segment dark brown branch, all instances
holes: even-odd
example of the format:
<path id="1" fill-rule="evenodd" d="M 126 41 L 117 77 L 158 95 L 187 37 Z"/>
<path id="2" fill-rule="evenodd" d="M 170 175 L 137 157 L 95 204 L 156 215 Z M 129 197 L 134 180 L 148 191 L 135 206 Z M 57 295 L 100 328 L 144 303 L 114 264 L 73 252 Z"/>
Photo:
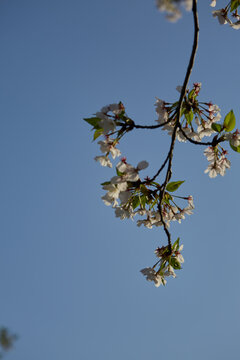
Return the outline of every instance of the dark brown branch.
<path id="1" fill-rule="evenodd" d="M 179 129 L 183 135 L 186 139 L 187 140 L 192 143 L 196 145 L 209 146 L 213 146 L 213 147 L 217 145 L 219 143 L 224 141 L 225 140 L 221 138 L 217 139 L 215 136 L 211 142 L 203 142 L 194 140 L 188 137 L 182 128 L 181 124 L 179 122 Z"/>
<path id="2" fill-rule="evenodd" d="M 167 157 L 168 161 L 168 168 L 166 174 L 165 180 L 161 188 L 160 194 L 159 209 L 161 220 L 163 224 L 165 232 L 167 236 L 168 240 L 169 251 L 171 252 L 172 245 L 171 244 L 171 235 L 167 228 L 166 224 L 163 218 L 162 209 L 161 205 L 163 200 L 167 184 L 171 177 L 172 169 L 172 164 L 173 152 L 176 138 L 177 130 L 180 126 L 181 110 L 183 102 L 187 87 L 193 67 L 198 45 L 199 29 L 198 17 L 197 8 L 197 0 L 193 0 L 193 6 L 192 10 L 194 22 L 194 38 L 192 50 L 187 70 L 184 81 L 179 100 L 177 110 L 177 119 L 174 128 L 169 152 Z"/>
<path id="3" fill-rule="evenodd" d="M 166 125 L 172 120 L 173 116 L 171 116 L 167 121 L 161 124 L 155 125 L 136 125 L 133 121 L 132 128 L 141 129 L 154 129 L 162 127 Z"/>
<path id="4" fill-rule="evenodd" d="M 152 125 L 146 126 L 148 125 L 144 126 L 146 125 L 138 125 L 134 124 L 133 127 L 133 128 L 140 129 L 156 129 L 161 127 L 167 124 L 167 122 L 165 123 L 156 125 Z"/>
<path id="5" fill-rule="evenodd" d="M 170 150 L 165 160 L 160 168 L 157 172 L 149 181 L 151 182 L 155 180 L 159 175 L 166 165 L 170 155 Z"/>

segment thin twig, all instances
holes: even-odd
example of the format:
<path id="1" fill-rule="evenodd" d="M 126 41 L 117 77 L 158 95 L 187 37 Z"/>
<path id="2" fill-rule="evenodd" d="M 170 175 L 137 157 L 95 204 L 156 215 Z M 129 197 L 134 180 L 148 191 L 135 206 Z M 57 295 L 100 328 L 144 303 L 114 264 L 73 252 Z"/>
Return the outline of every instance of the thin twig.
<path id="1" fill-rule="evenodd" d="M 217 139 L 216 135 L 211 142 L 203 142 L 194 140 L 188 137 L 182 128 L 181 124 L 178 125 L 179 129 L 183 135 L 186 139 L 187 140 L 192 143 L 196 145 L 209 146 L 213 146 L 213 147 L 220 143 L 224 141 L 224 139 L 220 137 L 221 138 Z"/>
<path id="2" fill-rule="evenodd" d="M 138 125 L 133 122 L 132 127 L 132 128 L 141 129 L 154 129 L 162 127 L 166 125 L 171 121 L 172 121 L 172 119 L 175 113 L 165 122 L 157 125 Z"/>

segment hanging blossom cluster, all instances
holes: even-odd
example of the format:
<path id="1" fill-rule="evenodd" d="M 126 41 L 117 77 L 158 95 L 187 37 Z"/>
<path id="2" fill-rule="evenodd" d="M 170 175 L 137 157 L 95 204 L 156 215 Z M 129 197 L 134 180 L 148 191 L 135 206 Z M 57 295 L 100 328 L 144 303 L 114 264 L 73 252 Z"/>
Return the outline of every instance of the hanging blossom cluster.
<path id="1" fill-rule="evenodd" d="M 194 83 L 191 92 L 187 91 L 185 99 L 185 106 L 183 112 L 184 116 L 181 121 L 181 126 L 177 130 L 177 139 L 181 142 L 187 142 L 187 137 L 200 142 L 204 137 L 213 135 L 215 131 L 212 127 L 213 124 L 220 121 L 221 117 L 219 107 L 209 102 L 198 102 L 197 98 L 201 88 L 201 83 Z M 156 111 L 158 115 L 157 123 L 163 125 L 162 129 L 168 131 L 169 136 L 172 136 L 177 120 L 177 107 L 178 103 L 167 103 L 160 99 L 157 99 L 156 104 Z M 182 87 L 178 85 L 177 89 L 180 93 Z"/>
<path id="2" fill-rule="evenodd" d="M 181 264 L 185 262 L 181 252 L 184 246 L 179 244 L 179 237 L 173 245 L 171 254 L 169 254 L 169 250 L 167 246 L 159 247 L 155 250 L 155 254 L 159 259 L 156 264 L 152 267 L 148 267 L 141 270 L 141 273 L 145 276 L 147 281 L 152 281 L 157 288 L 161 285 L 166 285 L 166 277 L 172 276 L 174 279 L 176 276 L 175 269 L 181 270 Z"/>
<path id="3" fill-rule="evenodd" d="M 233 110 L 229 111 L 222 121 L 219 107 L 210 101 L 204 102 L 198 100 L 201 88 L 201 83 L 194 83 L 191 89 L 187 87 L 197 48 L 199 29 L 197 11 L 197 0 L 157 0 L 158 10 L 167 12 L 167 18 L 171 21 L 177 20 L 181 15 L 182 6 L 188 10 L 192 9 L 194 20 L 194 42 L 191 56 L 183 87 L 178 85 L 177 89 L 180 93 L 179 100 L 173 103 L 167 102 L 158 98 L 155 103 L 157 116 L 156 125 L 138 125 L 128 116 L 122 103 L 106 105 L 91 118 L 83 119 L 91 125 L 94 132 L 92 140 L 98 140 L 101 154 L 94 158 L 104 167 L 115 168 L 115 174 L 108 180 L 101 184 L 105 193 L 102 197 L 103 202 L 108 206 L 113 208 L 116 217 L 122 220 L 137 218 L 137 226 L 144 226 L 150 229 L 154 227 L 162 227 L 168 239 L 168 245 L 156 249 L 155 254 L 159 260 L 151 267 L 147 267 L 141 270 L 142 274 L 157 287 L 165 285 L 167 277 L 176 277 L 175 270 L 180 270 L 184 261 L 181 253 L 183 248 L 179 238 L 172 244 L 171 235 L 169 229 L 172 221 L 182 222 L 186 215 L 192 215 L 194 207 L 192 195 L 179 196 L 174 194 L 185 181 L 170 181 L 172 176 L 172 162 L 175 140 L 205 146 L 204 154 L 209 163 L 205 172 L 211 179 L 219 175 L 223 176 L 232 164 L 227 158 L 228 151 L 222 147 L 222 142 L 228 142 L 231 149 L 236 152 L 240 153 L 240 130 L 235 129 L 236 121 Z M 135 166 L 128 163 L 126 157 L 116 160 L 123 155 L 118 146 L 122 137 L 126 134 L 136 129 L 159 129 L 166 131 L 171 138 L 170 148 L 162 165 L 153 176 L 140 177 L 141 173 L 148 167 L 148 161 L 142 160 Z M 217 16 L 221 24 L 228 23 L 237 30 L 240 20 L 237 10 L 240 5 L 240 0 L 231 0 L 224 9 L 214 11 L 212 16 Z M 233 24 L 228 16 L 229 11 L 238 21 Z M 165 169 L 165 176 L 161 182 L 157 179 L 162 176 Z M 212 1 L 211 6 L 216 6 L 216 1 Z"/>
<path id="4" fill-rule="evenodd" d="M 128 218 L 132 219 L 137 215 L 145 219 L 137 219 L 137 227 L 142 225 L 150 229 L 154 226 L 156 227 L 163 226 L 163 220 L 168 228 L 171 221 L 177 221 L 181 224 L 181 220 L 185 219 L 185 215 L 191 215 L 194 208 L 193 200 L 192 196 L 183 197 L 175 196 L 169 193 L 174 192 L 184 181 L 172 182 L 168 184 L 162 204 L 162 214 L 160 214 L 158 206 L 159 206 L 160 191 L 161 187 L 156 181 L 152 181 L 148 176 L 141 182 L 139 175 L 139 171 L 147 168 L 148 164 L 145 160 L 138 163 L 137 167 L 134 167 L 126 162 L 126 158 L 123 158 L 116 166 L 117 176 L 113 176 L 110 180 L 102 184 L 103 189 L 107 191 L 105 195 L 101 197 L 106 206 L 111 206 L 115 211 L 115 216 L 122 220 Z M 184 207 L 176 202 L 180 200 L 179 199 L 188 204 Z"/>
<path id="5" fill-rule="evenodd" d="M 185 219 L 185 215 L 191 215 L 194 208 L 192 196 L 179 197 L 175 197 L 168 192 L 175 192 L 184 181 L 171 182 L 167 185 L 165 195 L 162 204 L 162 215 L 159 211 L 158 206 L 160 195 L 161 185 L 155 181 L 155 177 L 151 179 L 148 175 L 144 180 L 140 179 L 139 172 L 147 168 L 149 164 L 147 161 L 140 161 L 135 167 L 128 163 L 124 156 L 116 165 L 116 175 L 109 180 L 101 184 L 106 193 L 102 198 L 105 205 L 110 206 L 115 210 L 115 216 L 122 220 L 128 218 L 132 219 L 137 215 L 145 218 L 137 221 L 138 226 L 142 225 L 148 228 L 162 226 L 164 221 L 166 226 L 170 227 L 170 221 L 178 221 L 180 224 L 182 219 Z M 92 125 L 95 131 L 94 135 L 94 139 L 102 135 L 103 140 L 98 141 L 102 155 L 96 156 L 95 160 L 99 162 L 102 166 L 112 168 L 112 162 L 115 158 L 120 156 L 121 152 L 116 147 L 123 135 L 132 129 L 134 122 L 126 115 L 124 105 L 120 102 L 119 104 L 111 104 L 102 108 L 100 112 L 97 112 L 95 118 L 85 119 L 88 123 Z M 188 203 L 185 207 L 176 203 L 179 198 Z"/>
<path id="6" fill-rule="evenodd" d="M 204 152 L 204 154 L 209 162 L 209 166 L 205 171 L 211 178 L 216 177 L 219 173 L 221 176 L 225 175 L 226 169 L 229 169 L 231 165 L 230 161 L 226 157 L 228 153 L 219 143 L 228 140 L 233 150 L 238 151 L 237 149 L 240 144 L 239 139 L 239 131 L 237 130 L 233 133 L 228 133 L 235 128 L 235 116 L 232 110 L 225 117 L 223 124 L 218 124 L 221 119 L 220 109 L 217 105 L 210 102 L 201 102 L 197 100 L 201 89 L 201 83 L 194 83 L 191 91 L 187 90 L 182 109 L 182 117 L 179 126 L 176 131 L 176 139 L 181 142 L 192 141 L 198 144 L 205 137 L 215 136 L 215 140 L 213 142 L 213 146 L 207 148 Z M 166 130 L 171 137 L 176 126 L 177 116 L 177 107 L 178 103 L 168 103 L 160 99 L 157 99 L 156 104 L 156 111 L 158 115 L 156 122 L 162 126 L 162 130 Z M 181 86 L 177 86 L 177 90 L 181 93 Z"/>
<path id="7" fill-rule="evenodd" d="M 238 0 L 232 0 L 223 8 L 216 10 L 212 12 L 213 16 L 216 17 L 221 25 L 228 24 L 234 29 L 240 29 L 240 15 L 238 12 L 238 8 L 240 5 L 240 1 Z M 218 1 L 214 0 L 211 2 L 211 6 L 214 7 L 216 6 L 217 2 Z M 231 21 L 230 17 L 235 20 L 236 21 Z"/>
<path id="8" fill-rule="evenodd" d="M 218 148 L 216 145 L 215 147 L 211 146 L 204 150 L 204 154 L 209 162 L 208 168 L 205 171 L 205 173 L 209 173 L 209 176 L 212 178 L 216 177 L 219 173 L 222 177 L 223 176 L 225 175 L 226 169 L 230 169 L 231 163 L 225 156 L 229 153 L 219 145 Z M 240 134 L 238 128 L 235 132 L 231 133 L 225 135 L 226 140 L 229 140 L 229 143 L 232 148 L 237 152 L 240 147 Z"/>
<path id="9" fill-rule="evenodd" d="M 144 128 L 146 126 L 137 125 L 126 113 L 124 105 L 120 102 L 116 104 L 112 104 L 105 106 L 91 118 L 83 119 L 91 125 L 94 131 L 93 139 L 97 140 L 102 154 L 95 157 L 95 160 L 105 167 L 113 168 L 113 161 L 116 161 L 115 168 L 116 174 L 102 184 L 105 194 L 101 197 L 105 205 L 112 207 L 117 218 L 123 219 L 134 219 L 137 215 L 137 226 L 144 226 L 149 229 L 162 226 L 166 229 L 170 227 L 170 222 L 175 221 L 181 223 L 185 216 L 193 213 L 194 206 L 192 195 L 181 196 L 173 194 L 185 181 L 174 181 L 161 184 L 155 181 L 163 167 L 152 177 L 146 176 L 141 180 L 140 173 L 148 167 L 148 161 L 142 160 L 135 166 L 128 163 L 126 157 L 116 160 L 122 155 L 118 146 L 121 139 L 125 134 L 136 128 Z M 226 170 L 230 168 L 230 161 L 226 158 L 227 152 L 220 144 L 227 140 L 233 150 L 240 152 L 240 134 L 238 130 L 231 132 L 235 127 L 235 117 L 232 110 L 226 115 L 224 121 L 220 124 L 221 116 L 219 106 L 210 102 L 200 102 L 198 99 L 201 88 L 201 83 L 194 83 L 191 90 L 187 89 L 182 106 L 180 120 L 177 124 L 177 116 L 178 102 L 170 103 L 157 98 L 156 102 L 157 124 L 146 128 L 163 128 L 172 138 L 175 130 L 177 140 L 181 142 L 189 141 L 195 143 L 204 145 L 211 144 L 203 152 L 209 162 L 209 166 L 205 171 L 212 179 L 219 174 L 223 176 Z M 166 276 L 176 277 L 174 270 L 179 270 L 183 261 L 181 253 L 183 246 L 179 246 L 179 238 L 178 245 L 168 246 L 156 250 L 156 255 L 161 259 L 152 267 L 141 270 L 146 279 L 152 282 L 157 286 L 166 284 Z M 214 137 L 210 143 L 202 143 L 203 137 Z M 176 88 L 181 93 L 181 86 Z"/>
<path id="10" fill-rule="evenodd" d="M 225 175 L 226 169 L 230 169 L 231 163 L 226 157 L 227 151 L 223 149 L 221 150 L 215 147 L 208 147 L 208 148 L 204 150 L 204 154 L 209 162 L 209 164 L 206 170 L 205 169 L 205 173 L 209 173 L 209 176 L 212 178 L 216 177 L 219 173 L 222 177 L 223 176 Z"/>

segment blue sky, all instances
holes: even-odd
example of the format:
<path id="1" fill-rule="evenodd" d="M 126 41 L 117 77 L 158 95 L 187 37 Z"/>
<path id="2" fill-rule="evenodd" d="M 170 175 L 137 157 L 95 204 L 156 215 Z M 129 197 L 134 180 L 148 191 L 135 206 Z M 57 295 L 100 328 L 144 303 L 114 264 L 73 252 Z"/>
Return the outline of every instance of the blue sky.
<path id="1" fill-rule="evenodd" d="M 168 101 L 176 101 L 178 94 L 175 89 L 183 81 L 192 45 L 192 14 L 187 12 L 177 24 L 168 23 L 156 9 L 153 1 L 135 0 L 112 1 L 42 0 L 2 0 L 0 4 L 0 66 L 1 138 L 0 142 L 1 184 L 1 243 L 0 266 L 1 288 L 1 323 L 20 335 L 14 349 L 5 356 L 10 360 L 42 359 L 107 360 L 159 358 L 168 360 L 232 359 L 238 359 L 239 346 L 238 342 L 240 309 L 239 268 L 239 154 L 230 152 L 232 167 L 223 178 L 211 179 L 203 173 L 207 165 L 202 149 L 188 144 L 177 144 L 174 159 L 174 180 L 186 180 L 180 191 L 194 196 L 196 210 L 182 224 L 171 226 L 173 237 L 179 236 L 184 244 L 185 267 L 179 273 L 177 279 L 170 279 L 166 287 L 157 289 L 152 284 L 145 281 L 139 270 L 154 263 L 154 249 L 167 241 L 162 229 L 152 230 L 136 227 L 135 222 L 116 219 L 112 210 L 102 204 L 100 183 L 112 177 L 112 170 L 100 167 L 93 159 L 99 152 L 97 144 L 91 142 L 92 134 L 82 118 L 90 116 L 106 104 L 122 101 L 129 115 L 138 123 L 152 124 L 156 118 L 154 104 L 156 96 Z M 223 116 L 233 108 L 239 125 L 239 32 L 218 24 L 212 17 L 208 1 L 199 3 L 200 40 L 196 63 L 190 82 L 202 82 L 201 99 L 218 104 Z M 144 175 L 152 175 L 159 167 L 168 149 L 169 137 L 161 131 L 149 132 L 139 130 L 125 138 L 119 147 L 133 165 L 144 159 L 151 163 Z"/>

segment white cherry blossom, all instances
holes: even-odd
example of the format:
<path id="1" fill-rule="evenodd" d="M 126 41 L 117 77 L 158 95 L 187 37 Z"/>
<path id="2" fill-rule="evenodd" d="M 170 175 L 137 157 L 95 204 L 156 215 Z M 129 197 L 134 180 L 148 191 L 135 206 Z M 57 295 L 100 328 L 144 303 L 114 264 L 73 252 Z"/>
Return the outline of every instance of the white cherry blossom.
<path id="1" fill-rule="evenodd" d="M 108 157 L 106 156 L 96 156 L 95 159 L 95 161 L 99 162 L 102 166 L 107 167 L 108 167 L 112 168 L 112 164 Z"/>
<path id="2" fill-rule="evenodd" d="M 232 28 L 237 30 L 240 29 L 240 20 L 239 20 L 236 22 L 229 25 L 232 27 Z"/>
<path id="3" fill-rule="evenodd" d="M 231 133 L 226 136 L 226 137 L 229 141 L 232 146 L 236 147 L 240 146 L 240 133 L 238 129 L 233 133 Z"/>
<path id="4" fill-rule="evenodd" d="M 165 277 L 172 276 L 174 278 L 176 278 L 176 275 L 172 266 L 170 264 L 165 270 L 163 274 L 164 274 Z"/>
<path id="5" fill-rule="evenodd" d="M 224 9 L 218 9 L 220 10 L 216 10 L 212 12 L 213 17 L 217 17 L 219 22 L 221 25 L 229 23 L 230 25 L 232 24 L 231 20 L 227 17 L 226 10 Z"/>
<path id="6" fill-rule="evenodd" d="M 204 155 L 208 158 L 206 159 L 210 162 L 207 168 L 204 172 L 204 173 L 208 173 L 210 178 L 214 178 L 219 174 L 222 176 L 224 176 L 226 172 L 226 169 L 230 169 L 231 163 L 226 157 L 227 151 L 222 149 L 221 153 L 217 148 L 209 147 L 208 148 L 204 150 Z"/>
<path id="7" fill-rule="evenodd" d="M 149 165 L 150 164 L 146 161 L 142 161 L 138 163 L 137 168 L 138 170 L 142 170 L 147 168 Z"/>
<path id="8" fill-rule="evenodd" d="M 145 268 L 140 271 L 145 277 L 146 275 L 146 280 L 149 281 L 153 281 L 156 287 L 159 287 L 161 285 L 165 285 L 166 283 L 166 279 L 165 281 L 164 277 L 159 274 L 152 268 L 148 267 L 149 268 Z"/>
<path id="9" fill-rule="evenodd" d="M 132 195 L 130 191 L 121 191 L 119 195 L 119 198 L 121 202 L 121 205 L 123 205 L 127 203 L 131 197 Z"/>
<path id="10" fill-rule="evenodd" d="M 157 99 L 155 104 L 156 108 L 156 112 L 158 115 L 158 119 L 156 121 L 157 123 L 162 124 L 168 121 L 169 115 L 168 117 L 168 112 L 165 106 L 165 102 L 162 100 L 158 98 L 155 99 Z"/>
<path id="11" fill-rule="evenodd" d="M 100 122 L 100 127 L 103 128 L 103 134 L 106 135 L 110 132 L 113 132 L 115 130 L 116 126 L 114 120 L 108 117 L 106 119 L 102 119 Z"/>
<path id="12" fill-rule="evenodd" d="M 133 212 L 131 207 L 128 207 L 127 209 L 120 207 L 116 207 L 115 210 L 115 215 L 118 219 L 118 217 L 122 220 L 123 220 L 127 218 L 129 218 L 133 219 L 133 218 L 135 215 L 135 213 Z"/>
<path id="13" fill-rule="evenodd" d="M 120 156 L 121 154 L 120 150 L 115 147 L 114 143 L 110 138 L 106 137 L 106 138 L 107 139 L 98 141 L 99 146 L 100 144 L 100 149 L 102 153 L 111 153 L 113 159 Z"/>
<path id="14" fill-rule="evenodd" d="M 117 185 L 109 184 L 105 185 L 103 185 L 103 189 L 109 191 L 103 196 L 102 197 L 103 202 L 104 200 L 105 205 L 110 206 L 112 205 L 114 207 L 118 204 L 117 200 L 119 197 L 120 191 Z"/>

